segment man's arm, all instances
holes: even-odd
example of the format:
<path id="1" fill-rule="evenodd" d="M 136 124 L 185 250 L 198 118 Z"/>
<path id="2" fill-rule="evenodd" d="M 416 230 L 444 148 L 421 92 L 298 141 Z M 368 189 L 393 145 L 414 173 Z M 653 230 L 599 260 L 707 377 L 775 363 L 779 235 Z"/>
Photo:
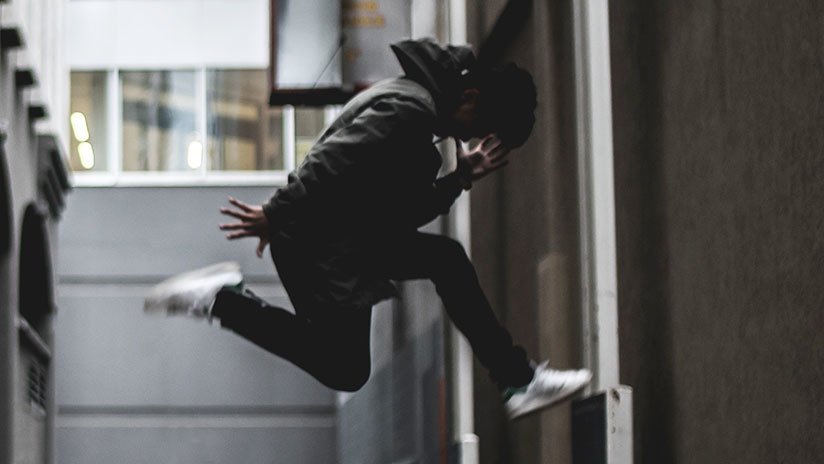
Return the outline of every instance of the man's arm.
<path id="1" fill-rule="evenodd" d="M 423 225 L 448 212 L 454 202 L 463 190 L 469 190 L 475 180 L 478 180 L 508 164 L 507 156 L 510 151 L 494 136 L 487 136 L 474 148 L 468 151 L 464 151 L 460 142 L 456 139 L 456 148 L 457 166 L 456 170 L 449 174 L 436 180 L 430 189 L 424 192 L 412 214 L 414 223 L 419 226 Z"/>

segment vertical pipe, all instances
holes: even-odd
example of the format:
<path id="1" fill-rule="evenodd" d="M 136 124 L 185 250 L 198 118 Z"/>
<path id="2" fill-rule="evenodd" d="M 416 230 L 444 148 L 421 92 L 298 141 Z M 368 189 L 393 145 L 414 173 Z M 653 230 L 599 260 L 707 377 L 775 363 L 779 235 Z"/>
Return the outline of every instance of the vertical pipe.
<path id="1" fill-rule="evenodd" d="M 473 353 L 467 341 L 453 326 L 451 332 L 452 383 L 453 415 L 453 438 L 460 446 L 460 464 L 478 464 L 478 437 L 474 433 L 474 394 L 473 371 Z M 465 192 L 455 203 L 450 233 L 462 243 L 468 254 L 471 254 L 470 205 L 469 193 Z M 467 40 L 466 9 L 466 0 L 450 0 L 448 4 L 449 27 L 448 32 L 450 42 L 455 45 L 465 44 Z M 451 149 L 453 144 L 447 144 Z"/>
<path id="2" fill-rule="evenodd" d="M 612 119 L 608 0 L 573 0 L 576 88 L 576 113 L 581 243 L 581 261 L 584 352 L 586 363 L 595 373 L 591 388 L 602 390 L 619 384 L 617 313 L 617 289 L 613 162 Z"/>

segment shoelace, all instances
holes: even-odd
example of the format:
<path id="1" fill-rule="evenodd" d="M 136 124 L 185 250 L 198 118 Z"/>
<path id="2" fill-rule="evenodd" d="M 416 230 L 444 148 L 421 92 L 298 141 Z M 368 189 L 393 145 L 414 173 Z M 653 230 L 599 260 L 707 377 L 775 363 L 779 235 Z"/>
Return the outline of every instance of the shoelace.
<path id="1" fill-rule="evenodd" d="M 501 394 L 504 402 L 508 401 L 514 394 L 525 393 L 527 390 L 528 385 L 520 387 L 508 387 L 503 390 Z"/>

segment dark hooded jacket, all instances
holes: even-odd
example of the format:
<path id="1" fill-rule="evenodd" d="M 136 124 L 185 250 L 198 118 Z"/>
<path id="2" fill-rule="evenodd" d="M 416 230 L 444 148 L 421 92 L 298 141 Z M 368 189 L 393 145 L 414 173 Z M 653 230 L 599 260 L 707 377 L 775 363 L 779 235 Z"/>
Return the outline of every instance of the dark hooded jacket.
<path id="1" fill-rule="evenodd" d="M 433 142 L 433 134 L 446 135 L 446 120 L 457 105 L 461 75 L 475 62 L 472 52 L 466 47 L 442 47 L 431 41 L 402 41 L 392 46 L 406 76 L 380 82 L 352 99 L 344 107 L 342 113 L 322 135 L 299 167 L 289 175 L 287 185 L 279 189 L 263 207 L 269 223 L 271 252 L 282 281 L 296 307 L 304 308 L 369 306 L 396 293 L 388 278 L 376 274 L 374 259 L 396 244 L 402 236 L 410 234 L 439 215 L 446 213 L 461 191 L 456 172 L 437 179 L 442 159 Z"/>

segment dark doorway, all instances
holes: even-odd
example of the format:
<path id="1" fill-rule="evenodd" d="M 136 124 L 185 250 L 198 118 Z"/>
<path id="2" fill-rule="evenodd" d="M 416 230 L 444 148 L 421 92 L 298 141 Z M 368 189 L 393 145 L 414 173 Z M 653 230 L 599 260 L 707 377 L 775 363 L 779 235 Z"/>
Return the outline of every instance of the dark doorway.
<path id="1" fill-rule="evenodd" d="M 45 323 L 53 308 L 53 291 L 52 284 L 50 252 L 46 226 L 46 216 L 34 205 L 29 205 L 25 212 L 21 234 L 19 288 L 19 312 L 29 325 L 42 335 Z"/>
<path id="2" fill-rule="evenodd" d="M 11 250 L 12 232 L 12 213 L 10 187 L 6 158 L 2 138 L 0 138 L 0 257 L 6 257 Z"/>

